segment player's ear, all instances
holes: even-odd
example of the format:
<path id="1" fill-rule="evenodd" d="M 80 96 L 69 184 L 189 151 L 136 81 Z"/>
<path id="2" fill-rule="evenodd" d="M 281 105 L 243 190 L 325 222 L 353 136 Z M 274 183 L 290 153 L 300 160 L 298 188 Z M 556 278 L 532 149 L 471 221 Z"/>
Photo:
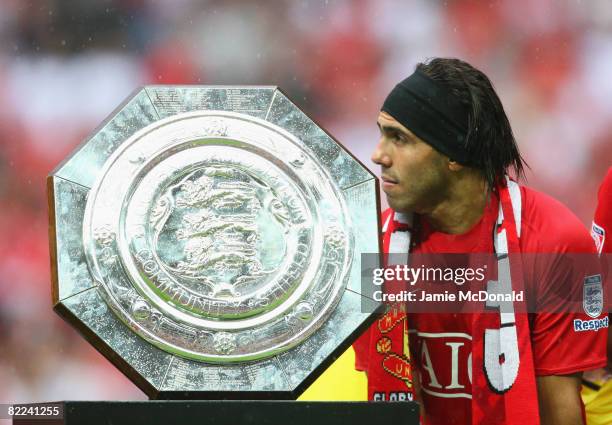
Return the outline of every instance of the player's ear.
<path id="1" fill-rule="evenodd" d="M 464 169 L 464 166 L 453 160 L 449 158 L 448 161 L 448 167 L 450 171 L 460 171 Z"/>

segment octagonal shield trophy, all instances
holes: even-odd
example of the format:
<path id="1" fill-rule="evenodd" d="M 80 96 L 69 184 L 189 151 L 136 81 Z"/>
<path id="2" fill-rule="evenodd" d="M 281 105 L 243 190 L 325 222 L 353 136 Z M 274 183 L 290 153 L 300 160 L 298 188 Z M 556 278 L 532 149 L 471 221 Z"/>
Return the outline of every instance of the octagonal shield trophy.
<path id="1" fill-rule="evenodd" d="M 85 142 L 48 177 L 54 308 L 152 399 L 198 398 L 265 399 L 295 399 L 359 334 L 369 323 L 370 313 L 362 312 L 360 254 L 380 252 L 378 186 L 376 177 L 284 95 L 277 87 L 148 86 L 131 95 Z"/>

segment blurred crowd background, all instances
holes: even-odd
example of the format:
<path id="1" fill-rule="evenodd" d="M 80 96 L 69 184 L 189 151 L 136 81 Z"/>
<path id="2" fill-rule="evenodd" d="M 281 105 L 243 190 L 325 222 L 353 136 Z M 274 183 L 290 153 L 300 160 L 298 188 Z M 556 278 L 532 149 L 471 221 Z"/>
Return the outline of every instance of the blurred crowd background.
<path id="1" fill-rule="evenodd" d="M 298 104 L 367 164 L 378 135 L 375 120 L 384 97 L 397 82 L 411 73 L 416 63 L 434 55 L 465 58 L 488 74 L 499 92 L 530 170 L 526 183 L 559 199 L 589 225 L 594 210 L 598 184 L 612 160 L 612 4 L 607 0 L 508 0 L 504 1 L 434 0 L 303 0 L 289 1 L 187 0 L 117 0 L 95 1 L 69 0 L 0 0 L 0 403 L 69 399 L 144 399 L 144 395 L 51 311 L 45 176 L 138 86 L 146 84 L 254 84 L 279 85 Z"/>

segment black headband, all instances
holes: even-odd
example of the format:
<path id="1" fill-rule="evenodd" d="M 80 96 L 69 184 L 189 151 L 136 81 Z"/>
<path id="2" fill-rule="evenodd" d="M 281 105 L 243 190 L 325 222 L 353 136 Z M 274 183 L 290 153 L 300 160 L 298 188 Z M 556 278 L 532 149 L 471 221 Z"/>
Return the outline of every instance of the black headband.
<path id="1" fill-rule="evenodd" d="M 451 159 L 465 165 L 474 165 L 465 146 L 468 124 L 468 111 L 449 90 L 417 70 L 410 76 L 395 86 L 386 99 L 381 110 L 388 113 L 396 120 L 414 133 L 418 137 Z"/>

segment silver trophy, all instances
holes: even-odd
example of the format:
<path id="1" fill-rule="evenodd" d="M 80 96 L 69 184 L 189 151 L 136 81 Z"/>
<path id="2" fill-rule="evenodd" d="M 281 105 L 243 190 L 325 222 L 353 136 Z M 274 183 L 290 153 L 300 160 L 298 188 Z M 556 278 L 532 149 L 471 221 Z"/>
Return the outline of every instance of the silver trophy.
<path id="1" fill-rule="evenodd" d="M 360 254 L 379 252 L 378 223 L 378 185 L 375 177 L 275 87 L 149 86 L 135 93 L 79 148 L 47 178 L 51 210 L 51 245 L 54 285 L 53 296 L 54 308 L 151 398 L 296 398 L 367 325 L 370 314 L 362 312 Z"/>

